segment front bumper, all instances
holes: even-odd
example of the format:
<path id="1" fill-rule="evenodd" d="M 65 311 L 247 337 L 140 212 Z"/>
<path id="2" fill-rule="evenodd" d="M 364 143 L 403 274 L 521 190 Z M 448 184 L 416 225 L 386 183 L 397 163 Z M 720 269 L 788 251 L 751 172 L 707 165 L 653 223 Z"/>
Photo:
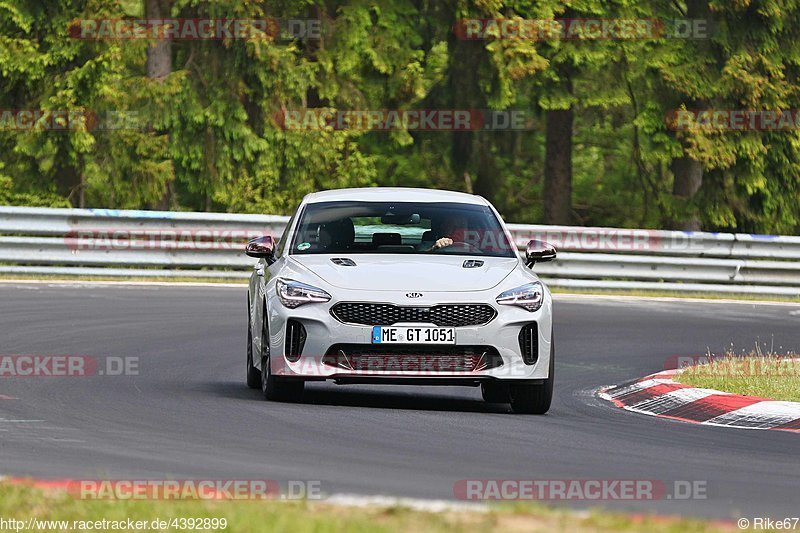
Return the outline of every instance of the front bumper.
<path id="1" fill-rule="evenodd" d="M 534 313 L 512 306 L 499 305 L 494 302 L 498 290 L 455 293 L 426 293 L 423 298 L 410 302 L 404 292 L 386 291 L 376 292 L 354 291 L 339 291 L 334 299 L 324 304 L 307 304 L 294 309 L 287 309 L 271 293 L 268 308 L 270 326 L 271 370 L 275 376 L 312 380 L 329 379 L 345 382 L 407 382 L 478 382 L 484 380 L 515 380 L 536 381 L 548 378 L 551 349 L 552 313 L 552 298 L 545 288 L 545 299 L 541 308 Z M 482 359 L 488 364 L 478 364 L 467 369 L 449 363 L 441 364 L 435 358 L 437 350 L 429 345 L 403 345 L 399 360 L 395 357 L 385 371 L 374 365 L 336 364 L 336 360 L 347 361 L 348 352 L 368 353 L 373 346 L 377 355 L 386 352 L 380 344 L 372 345 L 372 326 L 342 323 L 331 315 L 330 309 L 339 302 L 361 302 L 384 303 L 402 306 L 426 307 L 444 304 L 489 304 L 497 311 L 496 316 L 485 325 L 456 327 L 456 345 L 438 345 L 442 353 L 463 351 L 476 353 L 474 360 Z M 523 327 L 536 322 L 536 363 L 528 364 L 523 360 L 520 343 L 520 332 Z M 303 326 L 305 337 L 299 357 L 286 357 L 290 319 Z M 406 322 L 394 326 L 437 326 L 432 323 Z M 393 351 L 400 351 L 396 344 Z"/>

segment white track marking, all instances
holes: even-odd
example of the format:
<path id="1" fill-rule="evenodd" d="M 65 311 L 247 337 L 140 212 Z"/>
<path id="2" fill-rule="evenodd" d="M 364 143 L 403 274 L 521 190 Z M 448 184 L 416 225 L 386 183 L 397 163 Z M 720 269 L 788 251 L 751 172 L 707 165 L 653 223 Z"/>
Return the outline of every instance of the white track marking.
<path id="1" fill-rule="evenodd" d="M 430 500 L 384 496 L 370 496 L 346 494 L 336 494 L 325 498 L 322 503 L 353 507 L 403 507 L 418 511 L 434 513 L 451 512 L 489 512 L 489 507 L 483 504 L 440 500 Z"/>
<path id="2" fill-rule="evenodd" d="M 747 421 L 760 422 L 760 425 L 755 429 L 769 428 L 791 422 L 800 418 L 800 402 L 774 401 L 763 401 L 720 415 L 703 423 L 708 425 L 737 426 L 737 422 L 741 423 Z"/>

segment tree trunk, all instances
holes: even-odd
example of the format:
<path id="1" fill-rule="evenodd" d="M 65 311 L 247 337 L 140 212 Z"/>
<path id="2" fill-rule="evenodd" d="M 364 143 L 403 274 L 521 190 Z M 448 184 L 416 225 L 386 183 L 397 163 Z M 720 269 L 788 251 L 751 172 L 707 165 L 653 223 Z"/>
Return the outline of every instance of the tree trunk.
<path id="1" fill-rule="evenodd" d="M 701 187 L 703 179 L 703 168 L 701 163 L 687 155 L 672 160 L 670 167 L 674 177 L 673 188 L 673 197 L 677 199 L 683 208 L 688 207 L 695 195 Z M 709 20 L 709 0 L 687 0 L 685 16 L 687 20 L 698 20 L 702 19 Z M 679 219 L 673 222 L 674 229 L 697 231 L 702 228 L 697 214 L 684 210 Z M 680 103 L 686 104 L 687 109 L 705 109 L 708 104 L 702 100 L 696 100 L 685 94 Z M 709 49 L 696 51 L 702 58 L 711 53 Z M 710 46 L 704 41 L 697 41 L 696 46 L 706 47 Z M 681 106 L 676 104 L 675 109 Z M 686 145 L 682 142 L 685 150 Z"/>
<path id="2" fill-rule="evenodd" d="M 148 78 L 160 79 L 165 77 L 171 73 L 172 69 L 172 53 L 171 40 L 167 39 L 160 39 L 153 43 L 149 44 L 147 49 L 146 74 Z M 172 0 L 144 0 L 145 18 L 162 20 L 170 17 Z"/>
<path id="3" fill-rule="evenodd" d="M 446 106 L 457 110 L 474 109 L 480 109 L 485 107 L 485 100 L 479 82 L 478 65 L 485 61 L 484 50 L 481 42 L 459 40 L 451 34 L 450 42 L 452 53 L 448 67 L 449 73 L 447 101 Z M 474 179 L 473 186 L 476 194 L 485 194 L 490 201 L 496 191 L 487 190 L 481 182 L 481 177 L 476 170 L 475 154 L 478 132 L 471 131 L 455 131 L 451 133 L 450 158 L 455 179 L 469 173 Z"/>
<path id="4" fill-rule="evenodd" d="M 703 169 L 700 162 L 687 156 L 673 159 L 671 166 L 671 170 L 674 176 L 673 191 L 673 196 L 677 198 L 689 201 L 693 198 L 702 185 L 703 173 Z M 675 229 L 694 231 L 698 231 L 701 229 L 700 222 L 696 214 L 688 214 L 677 222 Z"/>
<path id="5" fill-rule="evenodd" d="M 546 122 L 546 154 L 544 173 L 544 223 L 549 224 L 556 224 L 563 225 L 570 224 L 572 217 L 571 197 L 572 193 L 572 140 L 574 116 L 574 111 L 571 107 L 565 110 L 553 110 L 547 111 Z"/>
<path id="6" fill-rule="evenodd" d="M 497 209 L 504 213 L 507 212 L 508 199 L 501 194 L 503 185 L 500 179 L 500 174 L 495 165 L 495 160 L 492 151 L 492 143 L 498 139 L 491 139 L 485 131 L 477 135 L 475 146 L 477 150 L 476 157 L 476 179 L 474 185 L 472 183 L 473 193 L 485 197 L 494 203 Z"/>
<path id="7" fill-rule="evenodd" d="M 79 208 L 86 208 L 85 197 L 86 181 L 84 172 L 81 172 L 80 175 L 79 196 L 78 205 Z"/>
<path id="8" fill-rule="evenodd" d="M 152 79 L 162 79 L 168 76 L 172 70 L 172 42 L 168 39 L 161 39 L 149 44 L 146 51 L 146 77 Z M 146 19 L 164 20 L 171 17 L 172 0 L 144 0 L 144 13 Z M 166 185 L 161 198 L 154 204 L 157 209 L 168 210 L 174 203 L 174 195 L 170 180 Z"/>

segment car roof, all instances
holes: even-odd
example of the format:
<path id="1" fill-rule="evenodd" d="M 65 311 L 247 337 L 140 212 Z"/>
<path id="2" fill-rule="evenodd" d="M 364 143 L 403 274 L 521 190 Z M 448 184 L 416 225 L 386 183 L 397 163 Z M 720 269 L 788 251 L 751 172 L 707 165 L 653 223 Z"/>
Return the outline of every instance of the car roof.
<path id="1" fill-rule="evenodd" d="M 481 196 L 461 192 L 433 189 L 396 187 L 374 187 L 370 188 L 348 188 L 329 190 L 308 194 L 304 199 L 304 203 L 312 203 L 334 201 L 386 201 L 409 202 L 449 202 L 479 205 L 488 205 L 487 201 Z"/>

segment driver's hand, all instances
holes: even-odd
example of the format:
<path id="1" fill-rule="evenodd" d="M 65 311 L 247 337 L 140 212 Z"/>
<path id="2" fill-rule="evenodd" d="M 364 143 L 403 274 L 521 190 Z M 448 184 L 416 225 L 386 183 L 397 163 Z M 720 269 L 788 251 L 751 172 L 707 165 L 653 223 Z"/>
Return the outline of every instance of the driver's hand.
<path id="1" fill-rule="evenodd" d="M 433 250 L 446 247 L 451 245 L 453 244 L 453 240 L 449 238 L 445 237 L 439 239 L 433 244 L 432 249 Z"/>

